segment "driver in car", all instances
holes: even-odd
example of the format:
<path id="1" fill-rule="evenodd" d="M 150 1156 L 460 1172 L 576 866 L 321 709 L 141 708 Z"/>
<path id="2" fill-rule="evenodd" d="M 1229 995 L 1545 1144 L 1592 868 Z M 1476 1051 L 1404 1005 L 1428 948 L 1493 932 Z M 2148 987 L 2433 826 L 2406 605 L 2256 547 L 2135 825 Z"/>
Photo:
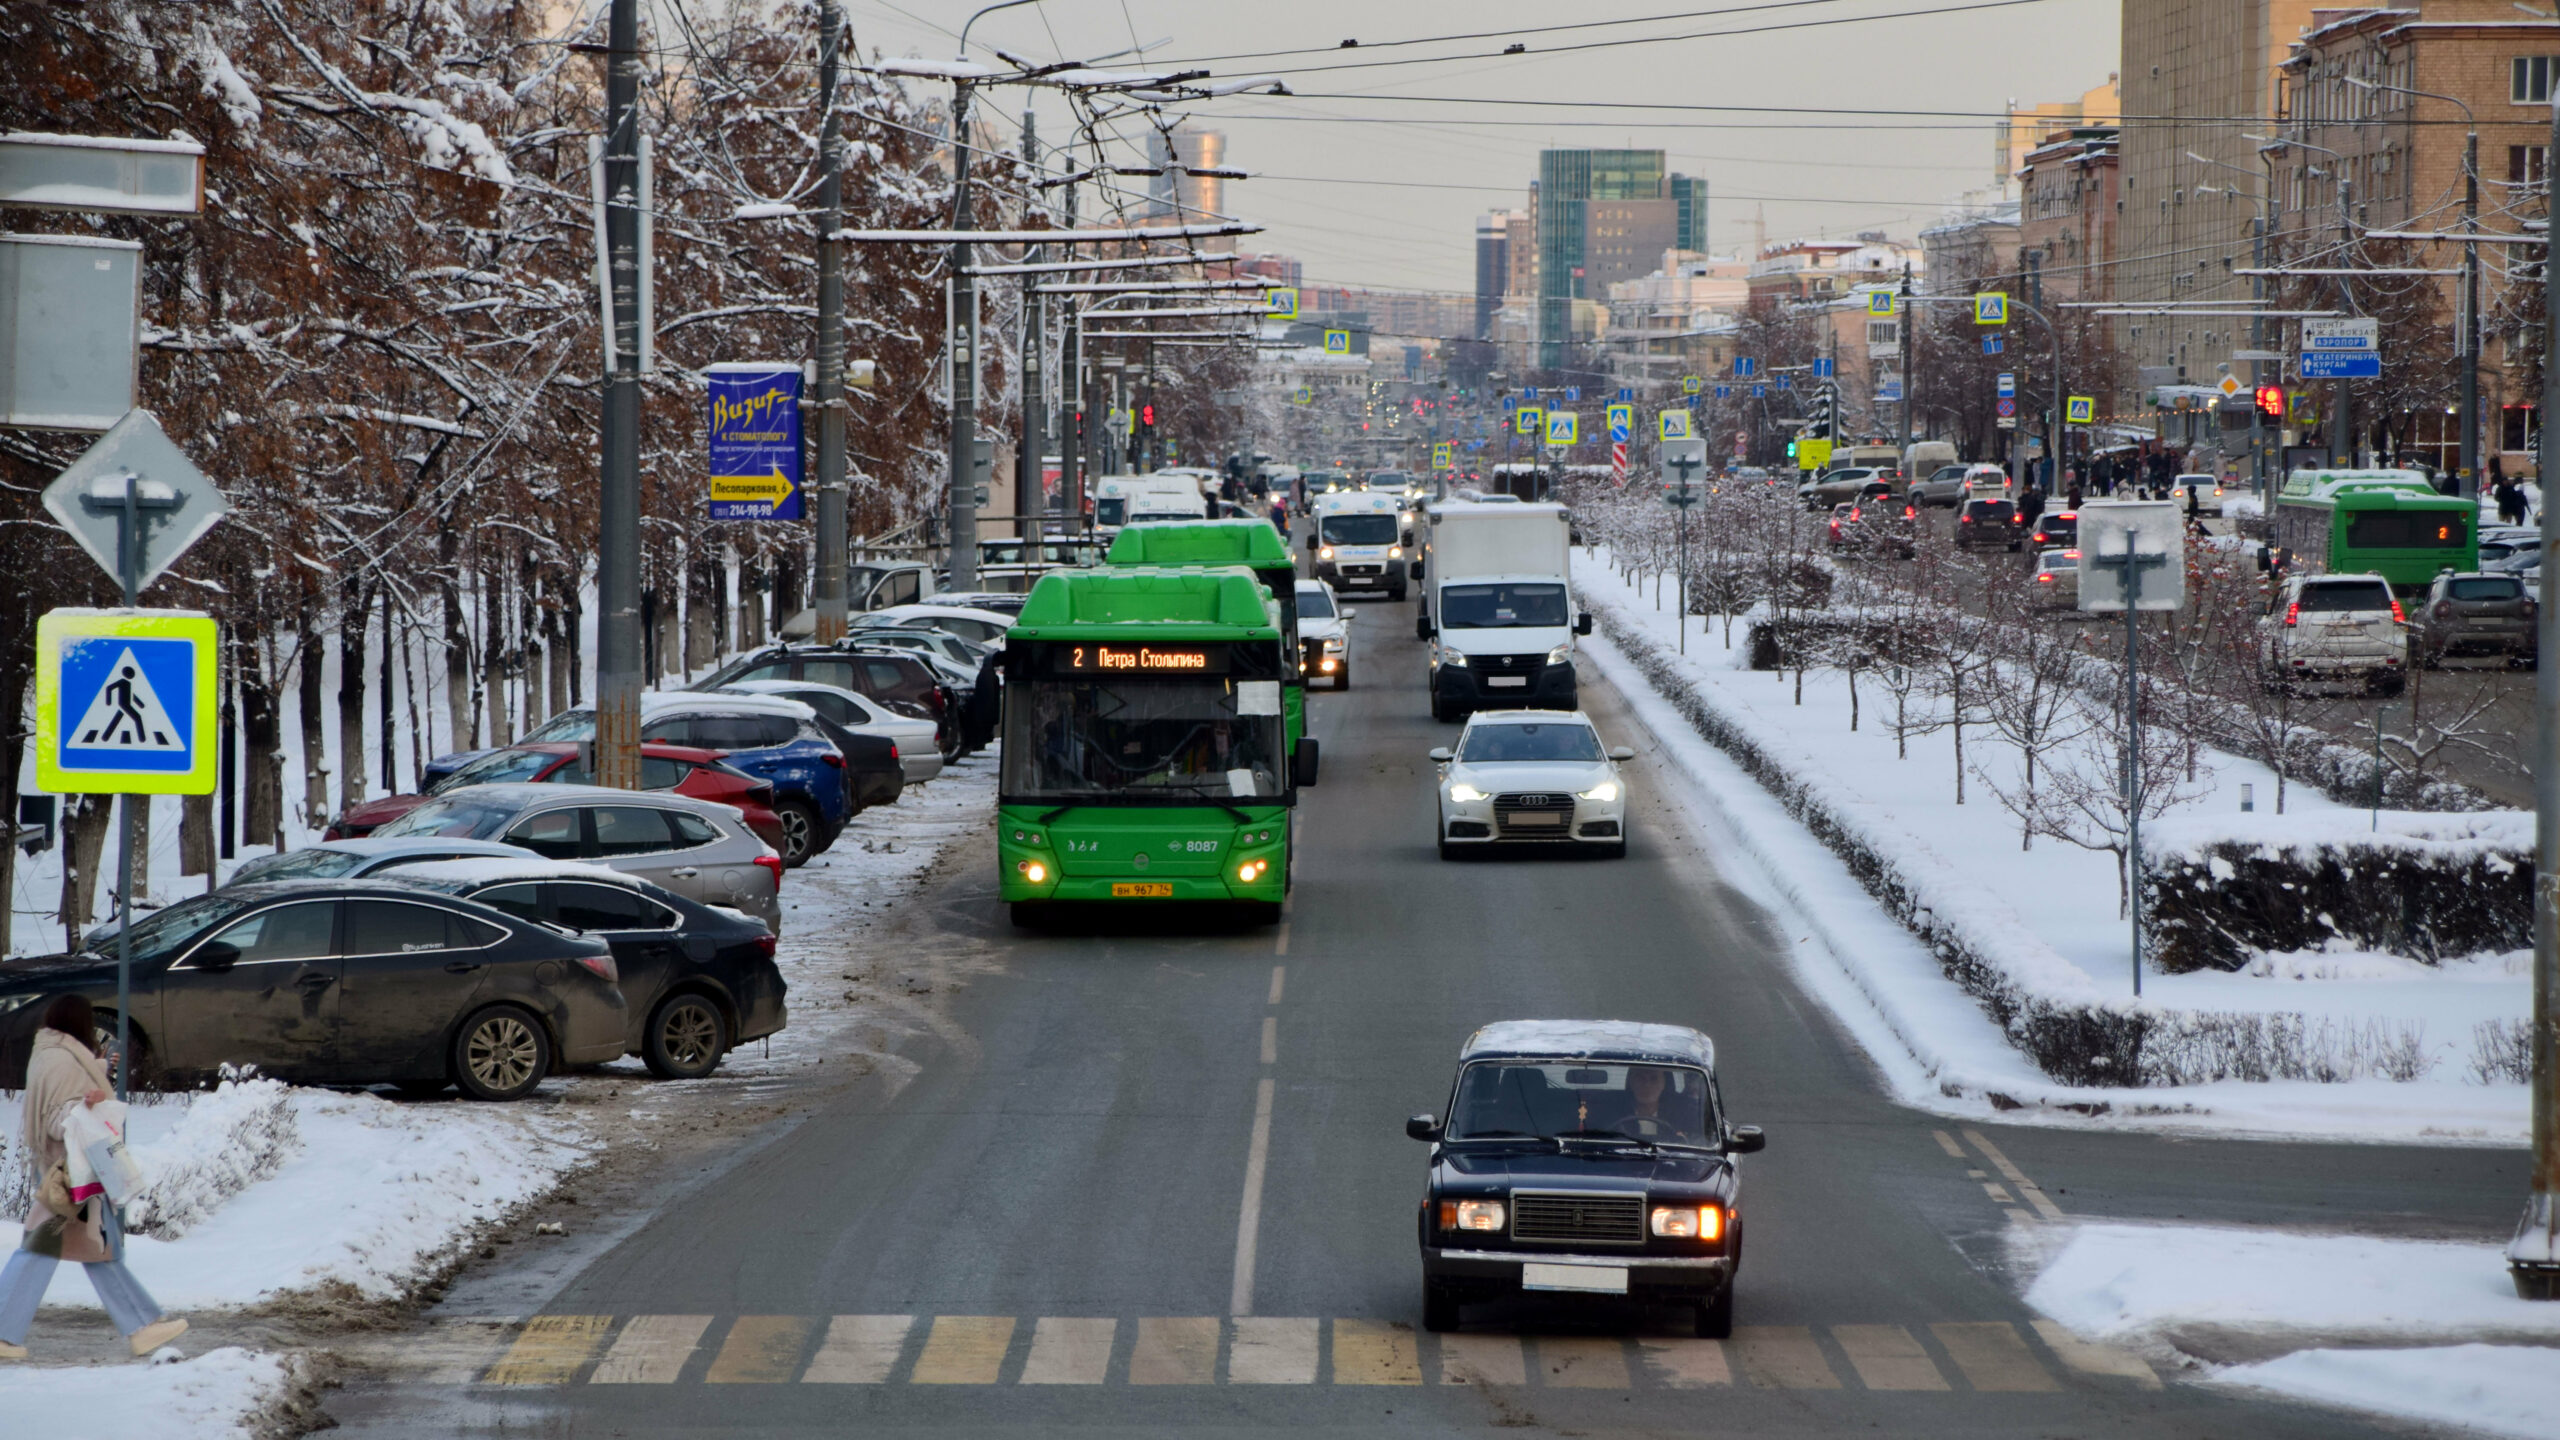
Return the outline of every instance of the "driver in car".
<path id="1" fill-rule="evenodd" d="M 1645 1139 L 1687 1141 L 1693 1138 L 1674 1124 L 1672 1118 L 1664 1114 L 1661 1102 L 1668 1083 L 1668 1075 L 1662 1068 L 1651 1066 L 1630 1066 L 1626 1085 L 1632 1107 L 1616 1126 L 1621 1133 Z"/>

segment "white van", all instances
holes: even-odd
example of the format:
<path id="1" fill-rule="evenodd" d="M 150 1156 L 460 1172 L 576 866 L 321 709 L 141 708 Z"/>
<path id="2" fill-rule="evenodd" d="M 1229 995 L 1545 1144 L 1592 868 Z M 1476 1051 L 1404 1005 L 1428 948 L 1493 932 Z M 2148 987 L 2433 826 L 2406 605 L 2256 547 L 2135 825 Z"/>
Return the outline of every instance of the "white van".
<path id="1" fill-rule="evenodd" d="M 1195 477 L 1185 474 L 1144 474 L 1100 477 L 1094 484 L 1094 529 L 1106 539 L 1130 522 L 1208 519 L 1208 506 Z"/>
<path id="2" fill-rule="evenodd" d="M 1313 522 L 1306 544 L 1313 553 L 1315 576 L 1342 591 L 1362 590 L 1383 591 L 1392 601 L 1406 598 L 1408 574 L 1401 534 L 1401 489 L 1392 491 L 1338 491 L 1316 496 L 1311 514 Z"/>

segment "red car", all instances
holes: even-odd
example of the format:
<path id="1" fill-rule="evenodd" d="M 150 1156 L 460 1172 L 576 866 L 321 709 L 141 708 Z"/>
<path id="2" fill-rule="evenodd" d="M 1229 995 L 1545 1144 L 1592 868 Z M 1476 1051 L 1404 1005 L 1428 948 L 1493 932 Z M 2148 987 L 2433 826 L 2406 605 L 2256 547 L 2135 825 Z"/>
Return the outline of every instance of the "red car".
<path id="1" fill-rule="evenodd" d="M 539 741 L 487 752 L 433 783 L 425 793 L 386 796 L 355 805 L 335 818 L 321 838 L 333 840 L 365 836 L 438 794 L 466 785 L 512 782 L 592 783 L 577 743 Z M 642 789 L 664 790 L 737 808 L 751 831 L 779 854 L 783 842 L 782 824 L 772 808 L 774 786 L 725 763 L 715 751 L 655 742 L 642 743 Z"/>

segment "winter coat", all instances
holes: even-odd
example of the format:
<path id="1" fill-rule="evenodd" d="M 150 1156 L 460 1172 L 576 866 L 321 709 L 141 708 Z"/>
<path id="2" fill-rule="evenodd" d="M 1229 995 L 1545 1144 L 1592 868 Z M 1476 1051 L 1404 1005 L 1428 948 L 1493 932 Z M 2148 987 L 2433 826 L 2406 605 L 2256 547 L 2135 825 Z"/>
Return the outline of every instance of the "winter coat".
<path id="1" fill-rule="evenodd" d="M 103 1196 L 93 1197 L 65 1216 L 48 1209 L 42 1198 L 45 1174 L 67 1158 L 62 1121 L 67 1107 L 84 1104 L 90 1090 L 113 1090 L 102 1061 L 85 1046 L 58 1031 L 48 1028 L 37 1031 L 30 1054 L 22 1111 L 22 1132 L 28 1143 L 31 1201 L 20 1248 L 66 1260 L 90 1263 L 113 1260 L 103 1234 Z"/>

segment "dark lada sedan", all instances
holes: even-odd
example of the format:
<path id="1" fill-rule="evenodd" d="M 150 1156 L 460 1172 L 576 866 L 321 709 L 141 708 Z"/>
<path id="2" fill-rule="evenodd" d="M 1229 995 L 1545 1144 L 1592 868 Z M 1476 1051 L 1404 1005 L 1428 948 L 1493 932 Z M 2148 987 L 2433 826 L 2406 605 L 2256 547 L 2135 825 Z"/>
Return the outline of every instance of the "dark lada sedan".
<path id="1" fill-rule="evenodd" d="M 1426 1113 L 1407 1120 L 1407 1133 L 1433 1144 L 1427 1190 L 1418 1215 L 1426 1330 L 1454 1330 L 1463 1305 L 1537 1293 L 1618 1296 L 1631 1303 L 1694 1305 L 1698 1335 L 1721 1339 L 1731 1334 L 1742 1239 L 1738 1210 L 1739 1156 L 1764 1147 L 1759 1128 L 1729 1124 L 1717 1088 L 1712 1041 L 1688 1027 L 1623 1021 L 1509 1021 L 1480 1028 L 1464 1045 L 1446 1124 Z"/>
<path id="2" fill-rule="evenodd" d="M 132 1077 L 143 1086 L 192 1084 L 216 1078 L 224 1066 L 253 1066 L 263 1073 L 307 1084 L 396 1085 L 405 1092 L 435 1092 L 452 1082 L 477 1099 L 515 1099 L 531 1091 L 552 1067 L 601 1064 L 625 1052 L 625 1006 L 611 949 L 602 939 L 570 934 L 478 904 L 383 881 L 284 881 L 234 886 L 142 916 L 132 929 Z M 117 959 L 85 952 L 0 962 L 0 1089 L 19 1086 L 45 998 L 72 991 L 88 996 L 111 1034 L 117 993 Z"/>

